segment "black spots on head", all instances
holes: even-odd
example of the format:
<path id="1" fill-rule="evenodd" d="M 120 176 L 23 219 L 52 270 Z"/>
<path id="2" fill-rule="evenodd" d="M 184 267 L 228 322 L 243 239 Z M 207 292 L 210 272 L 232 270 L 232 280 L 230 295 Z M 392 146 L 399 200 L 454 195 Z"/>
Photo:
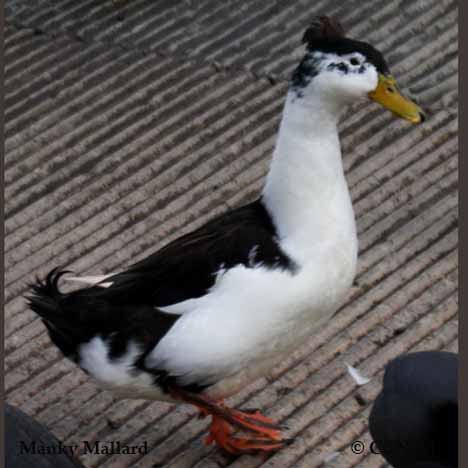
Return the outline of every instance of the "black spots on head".
<path id="1" fill-rule="evenodd" d="M 326 17 L 316 17 L 304 33 L 303 40 L 307 48 L 306 54 L 293 73 L 291 80 L 291 90 L 295 92 L 296 98 L 303 98 L 304 90 L 314 78 L 324 68 L 323 59 L 328 54 L 341 58 L 325 66 L 328 71 L 336 70 L 342 74 L 355 73 L 364 74 L 369 64 L 373 65 L 380 74 L 389 75 L 389 69 L 382 54 L 370 44 L 345 37 L 343 29 L 337 20 Z M 355 56 L 348 58 L 352 55 L 360 54 L 361 58 Z"/>
<path id="2" fill-rule="evenodd" d="M 308 52 L 315 52 L 332 53 L 340 56 L 344 56 L 349 54 L 358 53 L 365 57 L 366 62 L 373 64 L 379 73 L 386 75 L 389 75 L 389 70 L 385 60 L 380 52 L 371 45 L 367 43 L 347 38 L 340 38 L 342 39 L 319 40 L 313 41 L 307 45 Z"/>
<path id="3" fill-rule="evenodd" d="M 331 71 L 336 70 L 338 70 L 344 74 L 348 74 L 350 70 L 346 63 L 342 62 L 337 62 L 339 63 L 330 63 L 327 67 L 327 69 Z"/>
<path id="4" fill-rule="evenodd" d="M 337 64 L 337 69 L 346 74 L 349 72 L 349 68 L 348 67 L 345 63 L 342 62 Z"/>
<path id="5" fill-rule="evenodd" d="M 317 73 L 312 74 L 308 74 L 300 64 L 293 73 L 291 81 L 291 89 L 295 92 L 297 97 L 302 98 L 303 96 L 303 91 L 305 87 L 309 84 L 312 79 Z"/>
<path id="6" fill-rule="evenodd" d="M 296 92 L 296 96 L 300 98 L 303 97 L 303 90 L 319 72 L 319 64 L 320 60 L 308 53 L 299 64 L 297 68 L 294 71 L 291 80 L 291 89 Z"/>
<path id="7" fill-rule="evenodd" d="M 308 52 L 319 51 L 326 53 L 334 53 L 341 56 L 353 53 L 358 52 L 364 56 L 368 62 L 372 63 L 376 68 L 378 72 L 385 75 L 389 74 L 388 67 L 381 53 L 370 44 L 345 37 L 344 30 L 340 23 L 336 19 L 324 16 L 320 16 L 313 19 L 310 25 L 306 30 L 301 41 L 306 44 Z M 358 60 L 351 58 L 351 65 L 359 65 L 359 63 L 353 63 L 352 60 Z"/>

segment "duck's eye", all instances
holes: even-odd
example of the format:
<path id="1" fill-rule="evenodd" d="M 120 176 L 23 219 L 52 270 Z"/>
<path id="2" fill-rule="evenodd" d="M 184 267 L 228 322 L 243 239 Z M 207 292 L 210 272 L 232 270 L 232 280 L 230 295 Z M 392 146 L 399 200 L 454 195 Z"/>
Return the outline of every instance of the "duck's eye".
<path id="1" fill-rule="evenodd" d="M 351 58 L 350 61 L 351 64 L 354 65 L 359 65 L 360 63 L 360 61 L 356 58 Z"/>
<path id="2" fill-rule="evenodd" d="M 395 91 L 393 88 L 389 87 L 387 87 L 387 91 L 390 93 L 394 93 Z"/>

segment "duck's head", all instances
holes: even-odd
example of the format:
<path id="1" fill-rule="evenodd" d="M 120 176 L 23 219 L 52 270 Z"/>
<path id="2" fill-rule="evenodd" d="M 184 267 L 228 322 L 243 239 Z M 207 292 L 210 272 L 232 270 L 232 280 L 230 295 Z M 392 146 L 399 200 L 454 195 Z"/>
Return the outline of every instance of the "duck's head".
<path id="1" fill-rule="evenodd" d="M 372 99 L 391 111 L 398 116 L 414 123 L 421 123 L 424 119 L 424 115 L 420 107 L 410 100 L 402 96 L 382 54 L 370 44 L 345 37 L 342 27 L 336 20 L 324 16 L 314 19 L 311 25 L 304 33 L 303 40 L 307 47 L 307 51 L 304 57 L 294 72 L 291 80 L 290 87 L 295 99 L 304 99 L 304 103 L 320 94 L 322 101 L 326 101 L 338 108 L 364 97 Z"/>

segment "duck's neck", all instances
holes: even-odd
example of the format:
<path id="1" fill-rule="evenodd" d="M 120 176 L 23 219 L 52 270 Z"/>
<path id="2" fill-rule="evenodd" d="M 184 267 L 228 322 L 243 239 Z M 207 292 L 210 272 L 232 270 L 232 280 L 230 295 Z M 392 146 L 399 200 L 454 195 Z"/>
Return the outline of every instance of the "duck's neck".
<path id="1" fill-rule="evenodd" d="M 306 97 L 308 99 L 297 98 L 294 92 L 290 91 L 287 96 L 276 146 L 263 194 L 263 201 L 271 215 L 277 229 L 279 238 L 293 249 L 297 249 L 302 254 L 313 253 L 314 249 L 323 249 L 324 244 L 334 245 L 355 238 L 355 230 L 354 217 L 343 169 L 337 125 L 340 110 L 338 105 L 322 101 L 319 95 Z"/>

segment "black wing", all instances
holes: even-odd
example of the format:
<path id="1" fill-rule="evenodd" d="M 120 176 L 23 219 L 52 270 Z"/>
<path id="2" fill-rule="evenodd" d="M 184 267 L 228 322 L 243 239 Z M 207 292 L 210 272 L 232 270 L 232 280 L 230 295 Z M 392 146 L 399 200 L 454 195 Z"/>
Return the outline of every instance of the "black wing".
<path id="1" fill-rule="evenodd" d="M 202 296 L 213 286 L 217 273 L 221 268 L 228 269 L 236 265 L 254 266 L 260 263 L 267 266 L 292 270 L 296 267 L 279 246 L 274 225 L 261 200 L 257 201 L 227 213 L 216 218 L 197 230 L 177 239 L 159 251 L 118 274 L 105 279 L 113 284 L 107 288 L 95 286 L 64 293 L 59 290 L 58 281 L 65 271 L 52 270 L 44 281 L 38 280 L 32 285 L 32 295 L 28 297 L 30 308 L 43 319 L 52 340 L 66 356 L 78 363 L 80 345 L 98 335 L 109 342 L 109 358 L 117 358 L 125 353 L 130 341 L 138 343 L 142 349 L 142 354 L 135 363 L 136 367 L 155 374 L 155 383 L 161 384 L 162 379 L 170 378 L 163 369 L 152 370 L 145 367 L 145 358 L 181 316 L 163 312 L 157 308 Z"/>
<path id="2" fill-rule="evenodd" d="M 82 293 L 105 296 L 107 300 L 116 301 L 120 303 L 143 303 L 161 307 L 177 303 L 188 299 L 201 297 L 213 286 L 216 274 L 221 268 L 227 269 L 240 264 L 250 266 L 257 264 L 286 269 L 294 269 L 293 261 L 281 250 L 277 240 L 275 228 L 270 216 L 260 199 L 249 204 L 224 214 L 210 221 L 200 228 L 175 240 L 160 250 L 124 271 L 104 280 L 113 284 L 108 288 L 92 288 L 82 290 Z"/>

